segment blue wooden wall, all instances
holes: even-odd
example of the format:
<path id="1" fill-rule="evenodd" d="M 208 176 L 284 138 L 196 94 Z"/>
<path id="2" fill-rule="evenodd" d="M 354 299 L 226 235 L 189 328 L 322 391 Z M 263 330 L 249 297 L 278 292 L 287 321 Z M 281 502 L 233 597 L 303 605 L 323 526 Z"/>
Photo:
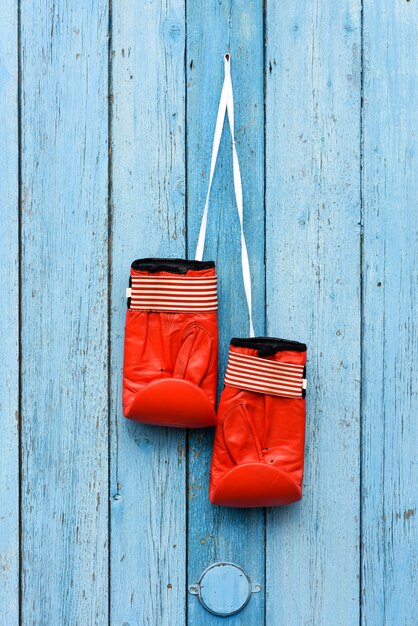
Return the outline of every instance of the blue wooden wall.
<path id="1" fill-rule="evenodd" d="M 226 623 L 235 626 L 415 626 L 418 622 L 418 305 L 418 136 L 418 4 L 416 0 L 275 1 L 271 0 L 136 0 L 2 0 L 0 7 L 0 196 L 1 358 L 0 365 L 0 625 L 5 626 L 213 626 Z M 207 186 L 211 144 L 223 69 L 222 54 L 230 50 L 236 102 L 236 131 L 243 176 L 245 217 L 253 279 L 255 331 L 309 343 L 308 419 L 303 502 L 283 509 L 233 510 L 209 506 L 207 494 L 212 432 L 158 429 L 124 421 L 121 410 L 121 375 L 126 284 L 131 260 L 141 256 L 192 256 Z M 217 260 L 220 279 L 220 337 L 222 377 L 229 337 L 248 333 L 239 265 L 238 226 L 231 180 L 231 149 L 225 132 L 214 182 L 206 256 Z M 263 586 L 241 613 L 223 620 L 207 613 L 186 589 L 210 563 L 232 560 Z"/>

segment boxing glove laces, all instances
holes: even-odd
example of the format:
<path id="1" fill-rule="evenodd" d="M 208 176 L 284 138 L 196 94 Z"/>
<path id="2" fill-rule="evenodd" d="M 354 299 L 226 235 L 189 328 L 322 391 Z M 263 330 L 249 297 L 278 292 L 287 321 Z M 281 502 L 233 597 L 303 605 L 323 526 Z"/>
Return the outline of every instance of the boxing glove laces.
<path id="1" fill-rule="evenodd" d="M 218 417 L 211 464 L 210 485 L 210 500 L 214 504 L 236 507 L 248 507 L 285 505 L 300 500 L 302 493 L 306 406 L 305 402 L 307 349 L 304 343 L 269 337 L 254 337 L 251 296 L 251 279 L 243 226 L 243 206 L 241 178 L 234 136 L 233 94 L 229 68 L 229 57 L 225 63 L 226 104 L 233 149 L 233 173 L 235 196 L 241 229 L 241 253 L 243 280 L 249 316 L 249 338 L 235 338 L 231 340 L 228 362 L 218 412 Z"/>

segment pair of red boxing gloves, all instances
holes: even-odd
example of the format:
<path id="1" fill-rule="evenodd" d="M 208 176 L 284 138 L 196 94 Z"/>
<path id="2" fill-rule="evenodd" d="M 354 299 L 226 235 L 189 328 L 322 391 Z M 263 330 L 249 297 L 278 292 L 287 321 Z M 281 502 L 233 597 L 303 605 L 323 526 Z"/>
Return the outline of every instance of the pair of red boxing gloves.
<path id="1" fill-rule="evenodd" d="M 123 410 L 126 417 L 144 423 L 167 426 L 196 428 L 216 425 L 210 477 L 210 501 L 214 504 L 236 507 L 249 507 L 283 505 L 300 500 L 302 492 L 305 429 L 306 345 L 299 342 L 267 337 L 254 337 L 251 315 L 251 285 L 248 257 L 243 228 L 242 186 L 234 137 L 233 99 L 229 55 L 225 55 L 225 78 L 219 106 L 212 155 L 209 184 L 195 260 L 154 258 L 139 259 L 132 263 L 128 293 L 128 307 L 125 331 L 123 384 Z M 231 339 L 223 389 L 217 413 L 215 409 L 218 373 L 217 281 L 215 263 L 202 261 L 210 192 L 224 120 L 227 112 L 232 137 L 234 186 L 241 231 L 243 279 L 250 319 L 250 338 Z"/>

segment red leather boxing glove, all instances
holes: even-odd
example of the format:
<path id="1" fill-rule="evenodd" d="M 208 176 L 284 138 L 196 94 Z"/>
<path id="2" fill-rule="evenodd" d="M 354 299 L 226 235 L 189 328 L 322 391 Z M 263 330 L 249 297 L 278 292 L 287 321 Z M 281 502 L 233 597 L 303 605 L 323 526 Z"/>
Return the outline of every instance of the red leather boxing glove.
<path id="1" fill-rule="evenodd" d="M 210 490 L 210 501 L 214 504 L 236 507 L 250 507 L 284 505 L 300 500 L 302 496 L 302 482 L 304 459 L 305 419 L 305 383 L 306 345 L 298 342 L 262 337 L 246 339 L 232 339 L 225 379 L 225 384 L 220 401 L 211 467 Z"/>
<path id="2" fill-rule="evenodd" d="M 211 262 L 153 258 L 136 260 L 132 263 L 125 332 L 123 380 L 123 408 L 125 417 L 145 423 L 182 427 L 201 427 L 214 425 L 216 421 L 215 406 L 217 378 L 218 338 L 217 313 L 217 294 L 215 264 Z"/>

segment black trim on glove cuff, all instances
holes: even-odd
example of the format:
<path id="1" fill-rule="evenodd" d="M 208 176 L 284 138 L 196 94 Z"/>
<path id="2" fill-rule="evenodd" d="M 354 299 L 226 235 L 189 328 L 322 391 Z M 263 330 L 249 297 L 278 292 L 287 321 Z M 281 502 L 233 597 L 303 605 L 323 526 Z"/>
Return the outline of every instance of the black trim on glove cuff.
<path id="1" fill-rule="evenodd" d="M 201 261 L 181 259 L 159 258 L 143 258 L 132 261 L 132 269 L 140 271 L 147 271 L 153 273 L 163 271 L 170 272 L 176 274 L 185 274 L 189 270 L 193 270 L 197 271 L 202 270 L 211 269 L 215 267 L 215 263 L 212 261 Z"/>
<path id="2" fill-rule="evenodd" d="M 303 352 L 307 350 L 306 344 L 294 341 L 279 338 L 263 337 L 255 337 L 251 338 L 231 338 L 230 345 L 237 347 L 248 348 L 258 350 L 258 356 L 263 357 L 270 356 L 280 351 L 292 351 Z"/>

